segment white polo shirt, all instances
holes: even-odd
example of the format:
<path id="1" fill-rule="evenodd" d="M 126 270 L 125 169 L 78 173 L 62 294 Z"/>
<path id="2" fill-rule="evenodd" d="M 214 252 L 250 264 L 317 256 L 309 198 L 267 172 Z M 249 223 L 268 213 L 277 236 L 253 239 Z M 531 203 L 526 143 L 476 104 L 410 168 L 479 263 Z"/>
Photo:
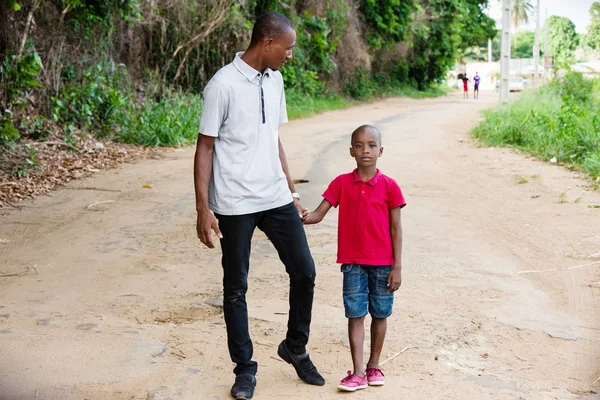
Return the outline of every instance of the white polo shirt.
<path id="1" fill-rule="evenodd" d="M 279 124 L 288 122 L 283 81 L 281 72 L 268 69 L 262 74 L 244 62 L 241 58 L 244 52 L 239 52 L 231 63 L 219 70 L 210 80 L 204 90 L 204 101 L 199 133 L 216 138 L 214 148 L 212 171 L 209 187 L 209 207 L 213 212 L 224 215 L 241 215 L 263 211 L 282 206 L 293 201 L 279 158 L 278 135 Z M 264 102 L 264 111 L 261 99 L 261 86 Z"/>

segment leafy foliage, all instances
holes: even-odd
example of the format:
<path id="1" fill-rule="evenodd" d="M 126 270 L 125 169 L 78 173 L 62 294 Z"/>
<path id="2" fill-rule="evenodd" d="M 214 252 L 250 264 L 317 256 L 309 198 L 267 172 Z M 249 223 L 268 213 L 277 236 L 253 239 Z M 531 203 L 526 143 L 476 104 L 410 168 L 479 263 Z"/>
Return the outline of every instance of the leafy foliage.
<path id="1" fill-rule="evenodd" d="M 572 62 L 573 55 L 578 43 L 574 23 L 566 17 L 551 16 L 548 21 L 548 47 L 549 55 L 555 56 L 558 64 L 566 64 Z"/>
<path id="2" fill-rule="evenodd" d="M 533 11 L 533 6 L 530 0 L 513 0 L 511 13 L 513 25 L 517 32 L 521 23 L 526 23 L 529 21 L 529 17 Z"/>
<path id="3" fill-rule="evenodd" d="M 412 13 L 416 7 L 416 2 L 413 0 L 359 0 L 359 8 L 368 27 L 367 32 L 367 40 L 369 45 L 376 50 L 381 48 L 388 47 L 403 40 L 410 22 Z"/>
<path id="4" fill-rule="evenodd" d="M 513 103 L 504 107 L 486 112 L 484 121 L 473 130 L 473 135 L 488 145 L 515 146 L 523 149 L 547 161 L 555 157 L 561 163 L 584 171 L 596 179 L 600 183 L 600 104 L 600 80 L 586 80 L 581 73 L 570 72 L 561 80 L 557 80 L 535 92 L 524 93 Z"/>
<path id="5" fill-rule="evenodd" d="M 68 143 L 75 145 L 78 132 L 94 132 L 97 136 L 152 146 L 170 146 L 188 143 L 194 139 L 202 104 L 200 93 L 212 75 L 248 44 L 253 21 L 266 11 L 276 10 L 289 17 L 298 32 L 294 60 L 281 69 L 289 94 L 290 115 L 301 115 L 327 107 L 340 107 L 349 103 L 349 98 L 362 100 L 390 94 L 415 96 L 439 94 L 437 90 L 424 91 L 439 80 L 465 48 L 495 34 L 494 23 L 483 11 L 489 0 L 355 0 L 300 1 L 296 0 L 48 0 L 0 0 L 0 23 L 9 27 L 0 31 L 0 146 L 10 146 L 25 137 L 43 141 L 52 129 Z M 363 62 L 358 67 L 346 53 L 355 53 L 355 44 L 359 45 Z M 354 16 L 353 32 L 347 34 L 350 16 Z M 411 90 L 416 84 L 422 92 Z"/>
<path id="6" fill-rule="evenodd" d="M 600 49 L 600 2 L 594 2 L 590 8 L 591 24 L 588 30 L 587 41 L 588 45 L 594 49 Z"/>

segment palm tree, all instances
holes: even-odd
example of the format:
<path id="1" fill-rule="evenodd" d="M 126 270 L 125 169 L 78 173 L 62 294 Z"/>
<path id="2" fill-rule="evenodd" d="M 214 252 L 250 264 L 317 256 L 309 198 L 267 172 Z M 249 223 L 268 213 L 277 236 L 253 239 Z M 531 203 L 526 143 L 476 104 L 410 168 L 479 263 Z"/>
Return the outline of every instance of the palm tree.
<path id="1" fill-rule="evenodd" d="M 513 25 L 515 29 L 515 41 L 514 45 L 516 46 L 517 33 L 519 26 L 523 23 L 527 23 L 530 15 L 533 10 L 533 6 L 530 0 L 513 0 L 512 9 L 511 13 Z"/>

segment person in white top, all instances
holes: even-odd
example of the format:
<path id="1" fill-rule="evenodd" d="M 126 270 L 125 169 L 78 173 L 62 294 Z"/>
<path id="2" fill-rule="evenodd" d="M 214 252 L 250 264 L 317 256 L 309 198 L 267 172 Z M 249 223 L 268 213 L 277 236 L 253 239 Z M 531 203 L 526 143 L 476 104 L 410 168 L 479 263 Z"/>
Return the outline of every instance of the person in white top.
<path id="1" fill-rule="evenodd" d="M 198 238 L 209 248 L 214 248 L 211 230 L 221 240 L 224 294 L 223 305 L 229 352 L 235 367 L 236 380 L 231 390 L 232 396 L 237 399 L 248 399 L 252 397 L 256 383 L 257 363 L 252 359 L 253 348 L 248 329 L 248 315 L 246 297 L 251 241 L 254 230 L 258 227 L 265 233 L 276 249 L 290 277 L 288 332 L 279 346 L 278 355 L 294 367 L 300 379 L 310 384 L 323 386 L 325 382 L 305 351 L 309 336 L 316 273 L 301 219 L 302 208 L 289 171 L 284 150 L 279 139 L 279 125 L 288 122 L 282 74 L 277 70 L 291 59 L 296 36 L 291 22 L 280 13 L 269 12 L 258 19 L 254 26 L 250 45 L 245 52 L 237 53 L 233 61 L 218 71 L 205 87 L 203 108 L 194 162 L 194 177 L 196 200 Z"/>

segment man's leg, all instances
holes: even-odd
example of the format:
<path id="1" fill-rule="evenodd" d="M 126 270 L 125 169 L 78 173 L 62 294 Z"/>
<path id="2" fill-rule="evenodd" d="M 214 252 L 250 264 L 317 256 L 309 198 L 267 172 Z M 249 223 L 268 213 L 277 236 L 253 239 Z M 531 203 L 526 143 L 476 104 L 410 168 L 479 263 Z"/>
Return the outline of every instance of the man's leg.
<path id="1" fill-rule="evenodd" d="M 314 290 L 315 274 L 315 265 L 309 250 L 304 228 L 293 203 L 286 206 L 265 212 L 258 224 L 259 229 L 263 230 L 278 252 L 280 258 L 283 263 L 290 278 L 290 286 L 289 303 L 290 309 L 286 342 L 289 349 L 296 354 L 303 354 L 306 350 L 306 346 L 309 336 Z"/>
<path id="2" fill-rule="evenodd" d="M 300 378 L 308 384 L 323 385 L 325 382 L 312 363 L 306 352 L 306 347 L 309 337 L 314 291 L 314 284 L 316 275 L 314 262 L 309 250 L 304 228 L 294 204 L 291 203 L 285 206 L 264 212 L 258 223 L 258 227 L 265 233 L 276 249 L 290 279 L 288 328 L 286 339 L 280 346 L 278 353 L 284 360 L 293 365 Z"/>
<path id="3" fill-rule="evenodd" d="M 257 363 L 252 361 L 253 347 L 248 328 L 248 316 L 246 300 L 247 284 L 252 235 L 256 226 L 257 214 L 249 214 L 248 215 L 230 216 L 216 215 L 223 238 L 220 242 L 222 251 L 223 281 L 224 295 L 223 308 L 227 332 L 228 347 L 231 359 L 236 365 L 233 372 L 237 375 L 247 374 L 255 375 L 257 371 Z"/>

